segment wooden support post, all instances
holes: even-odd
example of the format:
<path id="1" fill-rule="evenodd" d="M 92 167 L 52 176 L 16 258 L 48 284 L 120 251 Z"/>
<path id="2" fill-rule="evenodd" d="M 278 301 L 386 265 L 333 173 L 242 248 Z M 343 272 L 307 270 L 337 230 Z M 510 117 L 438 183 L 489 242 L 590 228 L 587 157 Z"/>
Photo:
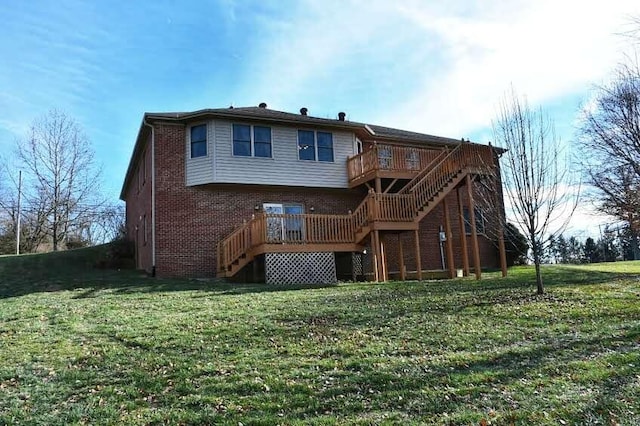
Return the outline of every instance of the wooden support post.
<path id="1" fill-rule="evenodd" d="M 464 216 L 463 206 L 461 192 L 461 188 L 457 188 L 457 196 L 459 220 L 460 236 L 464 276 L 469 276 L 470 271 L 469 268 L 469 264 L 467 242 L 465 225 Z"/>
<path id="2" fill-rule="evenodd" d="M 419 235 L 419 231 L 415 229 L 414 234 L 415 245 L 416 267 L 417 279 L 418 281 L 422 281 L 422 272 L 421 255 L 420 250 Z"/>
<path id="3" fill-rule="evenodd" d="M 446 195 L 443 199 L 443 205 L 445 226 L 446 244 L 446 252 L 447 262 L 449 273 L 450 278 L 455 278 L 455 265 L 453 255 L 453 243 L 452 239 L 451 226 L 449 214 L 449 210 Z"/>
<path id="4" fill-rule="evenodd" d="M 400 280 L 405 282 L 406 278 L 406 273 L 404 261 L 403 245 L 402 242 L 401 234 L 399 232 L 398 236 L 399 256 L 400 279 Z"/>
<path id="5" fill-rule="evenodd" d="M 504 238 L 504 230 L 502 225 L 499 225 L 498 236 L 499 251 L 501 268 L 502 273 L 502 277 L 507 277 L 507 265 L 505 245 Z"/>
<path id="6" fill-rule="evenodd" d="M 372 247 L 374 254 L 374 263 L 373 261 L 375 280 L 376 282 L 380 282 L 384 280 L 382 273 L 381 262 L 381 249 L 379 231 L 375 229 L 372 234 L 373 237 L 372 242 Z"/>
<path id="7" fill-rule="evenodd" d="M 380 238 L 380 256 L 381 272 L 382 280 L 383 282 L 387 282 L 389 280 L 388 275 L 387 263 L 385 250 L 385 246 L 383 240 L 385 238 Z"/>
<path id="8" fill-rule="evenodd" d="M 476 223 L 475 216 L 475 205 L 473 196 L 473 192 L 472 181 L 470 175 L 466 175 L 466 183 L 469 201 L 469 213 L 471 228 L 472 246 L 474 262 L 474 268 L 477 281 L 481 279 L 481 271 L 479 249 L 478 243 Z"/>
<path id="9" fill-rule="evenodd" d="M 379 194 L 383 192 L 382 191 L 381 178 L 377 177 L 375 179 L 375 192 Z"/>

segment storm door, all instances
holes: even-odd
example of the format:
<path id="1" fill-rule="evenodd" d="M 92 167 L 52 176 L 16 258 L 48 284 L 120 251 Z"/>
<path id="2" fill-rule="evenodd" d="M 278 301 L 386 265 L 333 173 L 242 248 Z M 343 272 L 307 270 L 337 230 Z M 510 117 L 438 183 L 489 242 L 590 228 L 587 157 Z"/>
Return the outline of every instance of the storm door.
<path id="1" fill-rule="evenodd" d="M 304 240 L 304 228 L 303 217 L 297 215 L 302 215 L 304 212 L 303 206 L 298 204 L 264 203 L 263 209 L 267 216 L 267 243 L 295 242 L 299 242 Z"/>

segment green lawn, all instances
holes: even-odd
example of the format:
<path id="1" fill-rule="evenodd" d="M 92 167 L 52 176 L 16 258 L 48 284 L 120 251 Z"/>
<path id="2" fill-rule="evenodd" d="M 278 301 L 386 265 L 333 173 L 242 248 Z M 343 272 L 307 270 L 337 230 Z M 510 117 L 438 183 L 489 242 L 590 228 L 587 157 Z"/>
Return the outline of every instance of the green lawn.
<path id="1" fill-rule="evenodd" d="M 381 284 L 347 284 L 318 288 L 283 288 L 253 285 L 230 285 L 191 280 L 154 280 L 135 273 L 90 269 L 102 248 L 59 254 L 0 258 L 0 424 L 265 424 L 553 424 L 640 424 L 640 262 L 543 268 L 548 294 L 535 297 L 532 268 L 516 268 L 506 280 L 491 275 L 482 281 L 462 280 Z"/>

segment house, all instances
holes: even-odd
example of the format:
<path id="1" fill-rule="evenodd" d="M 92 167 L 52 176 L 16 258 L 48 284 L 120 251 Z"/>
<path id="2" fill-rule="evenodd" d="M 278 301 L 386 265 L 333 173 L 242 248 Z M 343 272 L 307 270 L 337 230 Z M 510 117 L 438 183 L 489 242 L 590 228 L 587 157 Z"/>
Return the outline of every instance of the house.
<path id="1" fill-rule="evenodd" d="M 422 278 L 427 270 L 440 270 L 449 275 L 474 270 L 479 279 L 481 267 L 505 267 L 502 228 L 504 213 L 498 158 L 502 151 L 486 145 L 349 121 L 342 112 L 334 119 L 312 117 L 304 107 L 299 114 L 271 110 L 263 103 L 256 107 L 208 109 L 191 112 L 144 114 L 120 196 L 126 203 L 126 224 L 128 237 L 135 242 L 137 267 L 157 276 L 214 277 L 274 283 L 303 282 L 334 282 L 337 278 L 385 280 L 392 278 Z"/>

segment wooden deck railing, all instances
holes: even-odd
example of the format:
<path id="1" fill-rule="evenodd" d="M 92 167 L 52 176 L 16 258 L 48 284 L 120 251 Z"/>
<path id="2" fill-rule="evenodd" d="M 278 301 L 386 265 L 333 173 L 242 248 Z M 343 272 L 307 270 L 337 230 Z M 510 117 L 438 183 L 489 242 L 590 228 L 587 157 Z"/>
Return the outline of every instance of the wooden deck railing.
<path id="1" fill-rule="evenodd" d="M 370 149 L 354 156 L 347 160 L 348 178 L 350 182 L 363 177 L 372 172 L 378 171 L 403 172 L 419 172 L 427 168 L 430 163 L 441 154 L 442 150 L 432 150 L 417 148 L 396 146 L 392 145 L 376 144 Z"/>
<path id="2" fill-rule="evenodd" d="M 352 214 L 340 215 L 306 214 L 270 214 L 263 213 L 256 215 L 248 222 L 234 231 L 218 245 L 218 269 L 224 271 L 253 248 L 263 244 L 332 244 L 355 243 L 356 234 L 371 223 L 376 221 L 389 222 L 411 222 L 415 220 L 421 208 L 427 205 L 458 174 L 469 168 L 490 168 L 494 163 L 492 150 L 482 146 L 462 143 L 446 155 L 438 151 L 424 157 L 429 167 L 428 171 L 417 176 L 399 193 L 385 194 L 370 192 Z M 370 158 L 363 155 L 359 158 Z"/>
<path id="3" fill-rule="evenodd" d="M 418 209 L 424 206 L 457 174 L 470 167 L 481 168 L 487 168 L 491 166 L 493 162 L 492 154 L 491 150 L 479 145 L 467 144 L 462 143 L 458 146 L 423 177 L 415 182 L 411 182 L 404 188 L 410 188 L 407 193 L 412 194 L 415 198 L 415 204 Z"/>
<path id="4" fill-rule="evenodd" d="M 414 198 L 413 194 L 380 194 L 376 193 L 372 195 L 375 201 L 374 220 L 389 222 L 412 222 L 415 216 L 416 210 Z"/>
<path id="5" fill-rule="evenodd" d="M 293 244 L 297 245 L 312 244 L 330 244 L 353 243 L 355 233 L 353 215 L 289 214 L 268 214 L 262 213 L 257 215 L 250 221 L 234 231 L 218 244 L 218 269 L 222 271 L 252 249 L 263 244 Z"/>

